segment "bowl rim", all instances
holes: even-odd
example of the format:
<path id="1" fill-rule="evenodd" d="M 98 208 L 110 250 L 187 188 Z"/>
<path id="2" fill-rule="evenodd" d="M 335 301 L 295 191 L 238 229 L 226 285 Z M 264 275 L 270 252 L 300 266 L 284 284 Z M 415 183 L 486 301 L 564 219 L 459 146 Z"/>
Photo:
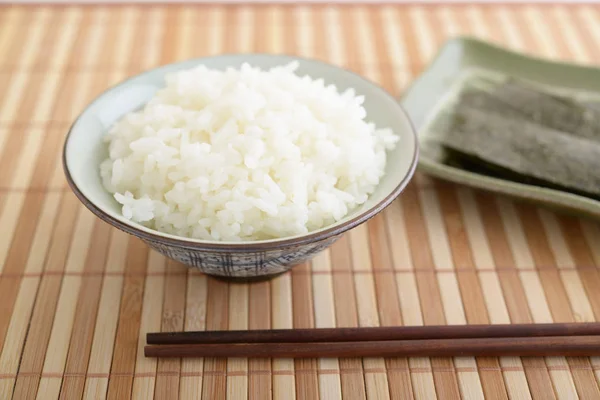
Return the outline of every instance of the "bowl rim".
<path id="1" fill-rule="evenodd" d="M 71 125 L 64 140 L 62 155 L 63 170 L 67 181 L 71 189 L 84 206 L 99 218 L 121 230 L 145 240 L 182 248 L 235 252 L 262 251 L 272 250 L 302 245 L 321 241 L 348 231 L 367 221 L 382 211 L 394 201 L 411 181 L 417 167 L 419 155 L 419 145 L 417 132 L 415 126 L 408 113 L 396 98 L 378 84 L 367 78 L 346 68 L 311 58 L 285 54 L 255 53 L 224 53 L 216 55 L 194 58 L 162 65 L 142 71 L 110 86 L 93 98 L 84 108 Z M 150 232 L 140 229 L 135 222 L 126 223 L 111 216 L 86 197 L 76 184 L 69 170 L 67 163 L 67 149 L 70 138 L 77 123 L 90 107 L 110 91 L 125 84 L 129 81 L 163 68 L 196 61 L 199 65 L 205 60 L 214 58 L 240 55 L 249 56 L 266 56 L 285 57 L 320 64 L 339 69 L 371 85 L 382 95 L 393 101 L 408 123 L 410 134 L 413 138 L 413 144 L 412 159 L 406 174 L 394 189 L 377 204 L 348 220 L 339 224 L 335 223 L 328 227 L 315 232 L 297 236 L 242 242 L 222 242 L 188 238 L 168 234 L 149 228 Z"/>

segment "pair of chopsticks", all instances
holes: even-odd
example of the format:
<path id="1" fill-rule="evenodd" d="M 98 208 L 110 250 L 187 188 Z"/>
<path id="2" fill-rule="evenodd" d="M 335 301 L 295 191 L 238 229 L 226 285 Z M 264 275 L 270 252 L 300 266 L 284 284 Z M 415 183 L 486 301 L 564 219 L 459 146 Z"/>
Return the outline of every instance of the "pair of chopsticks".
<path id="1" fill-rule="evenodd" d="M 305 329 L 183 332 L 163 333 L 148 333 L 145 357 L 287 357 L 296 358 L 329 357 L 386 357 L 409 356 L 585 356 L 600 355 L 600 323 L 562 323 L 556 324 L 421 326 L 391 327 Z"/>

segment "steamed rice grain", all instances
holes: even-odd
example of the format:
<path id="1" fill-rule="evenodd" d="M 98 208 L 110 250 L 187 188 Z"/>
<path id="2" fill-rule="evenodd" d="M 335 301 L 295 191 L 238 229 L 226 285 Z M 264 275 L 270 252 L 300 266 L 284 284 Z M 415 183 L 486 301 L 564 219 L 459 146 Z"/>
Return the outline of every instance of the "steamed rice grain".
<path id="1" fill-rule="evenodd" d="M 265 70 L 244 65 L 239 69 L 213 70 L 203 66 L 179 72 L 167 77 L 165 88 L 158 91 L 142 110 L 127 114 L 112 127 L 106 136 L 110 156 L 99 166 L 103 184 L 121 205 L 123 217 L 159 231 L 185 237 L 209 240 L 248 241 L 299 235 L 327 226 L 339 220 L 368 199 L 383 175 L 386 162 L 386 151 L 396 146 L 398 138 L 390 129 L 379 129 L 367 120 L 362 97 L 349 90 L 340 94 L 334 86 L 296 74 L 297 63 Z"/>

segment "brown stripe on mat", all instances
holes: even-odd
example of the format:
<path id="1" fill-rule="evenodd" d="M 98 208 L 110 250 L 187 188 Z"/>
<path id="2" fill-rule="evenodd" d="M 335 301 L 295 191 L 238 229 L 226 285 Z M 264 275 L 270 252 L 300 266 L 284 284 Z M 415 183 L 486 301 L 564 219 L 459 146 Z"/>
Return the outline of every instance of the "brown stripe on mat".
<path id="1" fill-rule="evenodd" d="M 17 297 L 14 301 L 14 309 L 4 317 L 11 318 L 10 323 L 3 331 L 3 346 L 0 358 L 0 371 L 7 373 L 15 373 L 12 379 L 0 382 L 0 397 L 10 397 L 14 386 L 14 379 L 18 370 L 22 351 L 35 301 L 40 278 L 26 278 L 21 281 Z M 44 267 L 46 255 L 51 241 L 51 236 L 55 226 L 55 222 L 61 195 L 51 194 L 46 196 L 38 225 L 34 236 L 26 238 L 31 245 L 31 250 L 24 267 L 26 271 L 41 271 Z M 16 286 L 18 282 L 13 282 Z"/>
<path id="2" fill-rule="evenodd" d="M 431 248 L 436 248 L 438 252 L 432 252 L 435 269 L 440 265 L 453 265 L 452 258 L 447 236 L 444 229 L 442 213 L 433 190 L 419 190 L 419 197 L 421 201 L 424 220 L 426 224 L 428 236 Z M 464 309 L 465 305 L 461 302 L 459 286 L 455 275 L 437 275 L 445 320 L 449 324 L 465 324 L 466 320 Z M 483 391 L 479 374 L 458 372 L 458 382 L 461 393 L 470 392 L 479 397 L 483 397 Z M 456 357 L 453 362 L 457 372 L 465 368 L 476 368 L 476 361 L 471 357 Z"/>
<path id="3" fill-rule="evenodd" d="M 233 330 L 249 330 L 248 322 L 249 316 L 249 284 L 235 284 L 229 286 L 229 296 L 228 329 Z M 227 398 L 240 398 L 248 395 L 248 358 L 227 358 L 227 371 L 226 394 Z M 231 375 L 230 372 L 236 372 Z"/>
<path id="4" fill-rule="evenodd" d="M 564 13 L 566 19 L 570 24 L 574 30 L 577 38 L 588 58 L 591 63 L 597 64 L 600 59 L 600 54 L 597 50 L 597 47 L 600 42 L 600 37 L 598 28 L 594 25 L 593 14 L 586 13 L 584 8 L 575 8 L 564 6 L 560 6 L 557 8 L 559 12 Z"/>
<path id="5" fill-rule="evenodd" d="M 377 302 L 380 315 L 380 323 L 384 326 L 398 326 L 403 324 L 397 292 L 398 290 L 395 279 L 390 279 L 384 275 L 375 275 L 375 287 L 377 295 Z M 389 248 L 390 244 L 385 227 L 385 221 L 381 213 L 369 222 L 369 237 L 373 269 L 384 268 L 392 268 L 392 261 Z M 408 398 L 413 396 L 407 358 L 391 358 L 386 360 L 386 365 L 391 398 Z"/>
<path id="6" fill-rule="evenodd" d="M 311 268 L 309 264 L 304 263 L 295 267 L 292 271 L 292 295 L 293 317 L 293 328 L 310 328 L 314 327 L 313 303 L 312 286 L 311 279 L 309 274 L 301 274 L 296 271 Z M 295 371 L 304 370 L 311 372 L 296 375 L 296 399 L 301 400 L 319 398 L 317 372 L 317 359 L 298 359 L 294 361 Z"/>
<path id="7" fill-rule="evenodd" d="M 560 55 L 574 62 L 588 64 L 590 59 L 589 53 L 583 49 L 584 41 L 578 34 L 572 21 L 562 8 L 556 6 L 540 9 L 540 13 L 542 20 L 542 24 L 546 21 L 550 21 L 549 26 L 555 25 L 564 34 L 559 34 L 555 29 L 549 29 L 549 37 L 546 39 L 549 40 L 557 46 L 557 50 Z"/>
<path id="8" fill-rule="evenodd" d="M 536 45 L 535 33 L 532 31 L 532 27 L 527 18 L 525 7 L 511 8 L 513 7 L 505 7 L 506 13 L 511 24 L 511 28 L 516 29 L 515 35 L 522 43 L 521 47 L 528 50 L 532 55 L 542 56 L 542 49 Z"/>
<path id="9" fill-rule="evenodd" d="M 576 266 L 582 263 L 589 263 L 586 265 L 595 265 L 595 260 L 593 259 L 591 251 L 582 233 L 580 223 L 573 217 L 561 216 L 559 220 L 568 248 L 571 252 Z M 596 318 L 600 318 L 600 298 L 596 296 L 600 282 L 600 274 L 598 269 L 581 269 L 579 272 L 589 300 Z"/>
<path id="10" fill-rule="evenodd" d="M 59 73 L 49 75 L 37 73 L 29 74 L 25 72 L 11 75 L 11 84 L 3 96 L 6 102 L 0 109 L 0 121 L 7 126 L 8 131 L 12 131 L 12 125 L 24 120 L 30 120 L 32 116 L 39 114 L 39 108 L 52 104 L 58 91 L 66 95 L 65 90 L 70 90 L 65 87 L 64 75 Z M 30 138 L 39 142 L 40 136 L 39 131 L 32 129 L 17 129 L 5 139 L 0 156 L 0 185 L 10 187 L 14 184 L 12 179 L 15 173 L 21 157 L 25 156 L 25 147 L 28 143 L 30 148 L 39 149 Z M 46 157 L 53 157 L 57 153 L 57 149 L 51 148 Z M 47 36 L 52 37 L 55 30 L 51 26 Z M 42 43 L 40 44 L 53 47 L 51 43 Z M 60 14 L 56 16 L 57 20 L 61 18 Z M 0 203 L 0 212 L 4 205 Z M 35 159 L 35 155 L 31 158 Z"/>
<path id="11" fill-rule="evenodd" d="M 344 235 L 331 247 L 330 254 L 332 264 L 344 269 L 348 273 L 341 275 L 333 275 L 332 283 L 333 287 L 335 302 L 336 325 L 339 327 L 353 327 L 358 326 L 357 307 L 357 298 L 355 288 L 355 280 L 352 274 L 353 269 L 350 251 L 349 235 Z M 347 398 L 366 399 L 365 384 L 363 376 L 363 371 L 362 360 L 359 358 L 345 358 L 340 360 L 340 370 L 353 371 L 352 375 L 348 375 L 342 374 L 341 380 L 342 390 L 342 397 Z"/>
<path id="12" fill-rule="evenodd" d="M 180 43 L 181 39 L 180 35 L 181 31 L 178 29 L 181 25 L 177 11 L 175 7 L 165 9 L 165 11 L 160 13 L 161 17 L 162 17 L 159 23 L 163 26 L 163 31 L 161 35 L 162 40 L 160 64 L 167 64 L 176 61 L 176 56 L 177 46 L 172 45 L 175 43 Z"/>
<path id="13" fill-rule="evenodd" d="M 253 32 L 252 41 L 252 48 L 253 52 L 262 53 L 271 51 L 269 44 L 270 34 L 269 30 L 273 28 L 268 23 L 268 8 L 265 6 L 259 6 L 250 11 L 253 16 L 250 20 L 253 25 L 251 31 Z"/>
<path id="14" fill-rule="evenodd" d="M 115 310 L 119 310 L 121 302 L 121 297 L 124 278 L 120 276 L 113 276 L 107 275 L 104 279 L 96 320 L 88 366 L 88 371 L 93 371 L 99 374 L 109 374 L 111 369 L 112 356 L 119 315 Z M 118 230 L 112 230 L 112 234 L 106 264 L 106 270 L 110 272 L 124 272 L 127 261 L 127 253 L 130 241 L 128 236 Z M 108 388 L 108 376 L 104 377 L 99 375 L 93 379 L 86 379 L 84 398 L 96 396 L 105 399 Z M 146 302 L 147 307 L 152 307 L 152 302 Z M 153 298 L 161 296 L 158 292 Z M 155 329 L 158 329 L 158 322 Z"/>
<path id="15" fill-rule="evenodd" d="M 470 273 L 457 274 L 458 282 L 466 316 L 466 322 L 470 324 L 486 324 L 490 323 L 482 290 L 475 267 L 457 196 L 453 186 L 447 185 L 440 185 L 436 192 L 440 205 L 454 264 L 465 266 L 471 269 Z M 505 387 L 505 383 L 499 369 L 499 359 L 490 357 L 481 357 L 477 359 L 477 364 L 481 372 L 480 376 L 483 390 L 486 398 L 508 399 L 508 395 Z"/>
<path id="16" fill-rule="evenodd" d="M 293 304 L 292 283 L 291 274 L 285 274 L 273 279 L 271 283 L 271 295 L 273 300 L 271 304 L 271 318 L 272 328 L 279 329 L 292 329 L 294 324 L 293 319 Z M 272 376 L 273 398 L 295 398 L 296 386 L 295 376 L 288 376 L 278 373 L 282 371 L 294 371 L 294 361 L 291 359 L 274 359 L 272 362 L 273 375 Z"/>
<path id="17" fill-rule="evenodd" d="M 316 328 L 331 328 L 336 326 L 333 287 L 331 276 L 325 275 L 313 275 L 312 280 L 313 290 L 312 290 Z M 318 363 L 319 393 L 321 398 L 342 399 L 342 393 L 341 380 L 337 373 L 340 371 L 340 364 L 338 359 L 330 358 L 319 358 Z M 325 250 L 316 256 L 312 261 L 312 270 L 327 270 L 331 268 L 331 258 L 329 250 Z"/>
<path id="18" fill-rule="evenodd" d="M 9 198 L 20 199 L 23 206 L 22 211 L 9 209 L 10 212 L 19 215 L 13 237 L 8 234 L 6 240 L 10 240 L 10 245 L 8 253 L 3 261 L 3 272 L 8 276 L 0 276 L 0 300 L 8 312 L 0 313 L 0 344 L 3 344 L 13 310 L 14 305 L 22 276 L 19 276 L 25 268 L 32 244 L 31 238 L 33 237 L 37 229 L 38 219 L 41 212 L 44 201 L 47 196 L 41 193 L 31 193 L 26 195 L 20 194 L 4 197 L 8 200 Z"/>
<path id="19" fill-rule="evenodd" d="M 99 305 L 102 283 L 102 276 L 87 276 L 82 278 L 74 319 L 68 353 L 64 370 L 65 376 L 60 389 L 60 398 L 65 399 L 77 398 L 82 396 L 85 382 L 84 378 L 70 377 L 66 375 L 88 371 L 87 370 L 95 325 L 95 319 Z M 110 226 L 96 219 L 92 234 L 94 244 L 89 251 L 85 262 L 84 271 L 96 271 L 101 272 L 105 270 L 110 238 Z"/>
<path id="20" fill-rule="evenodd" d="M 31 64 L 32 56 L 36 56 L 41 43 L 43 39 L 43 33 L 46 29 L 49 16 L 52 12 L 50 7 L 43 7 L 35 15 L 21 8 L 14 8 L 12 17 L 6 16 L 6 22 L 3 41 L 1 50 L 5 56 L 2 60 L 1 67 L 3 69 L 16 66 L 22 66 L 26 64 Z M 22 29 L 16 29 L 21 25 Z M 12 21 L 7 21 L 10 17 Z M 27 59 L 23 58 L 27 54 Z"/>
<path id="21" fill-rule="evenodd" d="M 148 258 L 148 265 L 147 270 L 150 272 L 163 272 L 158 276 L 150 276 L 145 280 L 143 306 L 137 343 L 138 350 L 136 356 L 135 368 L 132 392 L 131 396 L 134 398 L 152 398 L 154 393 L 157 381 L 151 374 L 157 374 L 158 360 L 154 358 L 147 358 L 144 354 L 144 347 L 146 344 L 146 333 L 150 331 L 160 331 L 162 326 L 166 320 L 170 320 L 171 315 L 167 315 L 163 309 L 164 308 L 167 273 L 171 281 L 177 272 L 181 272 L 181 268 L 169 268 L 169 262 L 161 255 L 154 251 L 150 251 Z M 184 290 L 180 286 L 179 291 Z"/>
<path id="22" fill-rule="evenodd" d="M 371 28 L 372 32 L 371 40 L 372 40 L 375 57 L 379 62 L 375 63 L 378 65 L 381 86 L 394 96 L 400 93 L 400 88 L 394 76 L 394 61 L 390 56 L 387 46 L 397 46 L 396 40 L 400 40 L 401 38 L 395 40 L 391 37 L 387 37 L 385 29 L 386 19 L 383 12 L 389 12 L 389 9 L 381 9 L 370 7 L 363 10 L 366 14 L 366 25 Z M 396 68 L 404 68 L 404 66 L 399 66 Z"/>
<path id="23" fill-rule="evenodd" d="M 221 330 L 228 329 L 228 310 L 229 284 L 209 277 L 207 285 L 208 289 L 208 294 L 206 318 L 206 330 Z M 204 372 L 205 376 L 202 388 L 202 399 L 225 399 L 227 391 L 225 374 L 227 369 L 227 360 L 223 359 L 209 358 L 204 359 Z"/>
<path id="24" fill-rule="evenodd" d="M 187 294 L 185 310 L 185 330 L 192 331 L 200 331 L 205 329 L 206 318 L 207 278 L 203 275 L 189 274 L 187 286 Z M 190 398 L 197 397 L 198 393 L 202 393 L 203 379 L 190 378 L 196 376 L 202 377 L 204 359 L 182 359 L 180 386 L 180 398 Z"/>
<path id="25" fill-rule="evenodd" d="M 47 346 L 42 372 L 53 372 L 64 371 L 64 366 L 68 351 L 69 340 L 73 325 L 73 317 L 77 303 L 77 298 L 81 284 L 81 277 L 66 277 L 62 280 Z M 79 270 L 83 268 L 88 255 L 86 251 L 91 241 L 95 219 L 82 211 L 77 219 L 69 252 L 64 269 L 69 270 Z M 38 394 L 54 398 L 59 396 L 61 381 L 42 378 L 37 389 Z M 101 245 L 102 239 L 98 238 Z"/>
<path id="26" fill-rule="evenodd" d="M 425 224 L 417 192 L 409 187 L 403 198 L 404 216 L 407 223 L 412 228 L 409 237 L 409 244 L 415 269 L 428 272 L 416 275 L 417 287 L 423 315 L 423 320 L 426 325 L 445 324 L 440 293 L 437 280 L 433 270 L 433 261 L 428 237 L 424 229 Z M 433 368 L 445 368 L 449 372 L 434 372 L 434 378 L 438 397 L 443 398 L 458 397 L 458 384 L 456 375 L 452 372 L 453 364 L 451 360 L 440 358 L 431 358 Z"/>
<path id="27" fill-rule="evenodd" d="M 0 64 L 3 67 L 5 63 L 13 61 L 15 59 L 11 53 L 11 51 L 23 48 L 24 42 L 26 35 L 22 35 L 23 31 L 20 30 L 25 23 L 28 16 L 24 9 L 15 7 L 11 8 L 3 8 L 0 23 L 1 30 L 0 35 L 0 54 L 7 55 Z M 17 37 L 17 33 L 22 34 Z"/>
<path id="28" fill-rule="evenodd" d="M 548 292 L 544 293 L 544 285 L 552 283 L 547 280 L 542 279 L 536 272 L 519 272 L 524 285 L 528 289 L 526 293 L 534 321 L 552 321 L 557 312 L 552 312 L 547 301 Z M 554 386 L 557 397 L 570 396 L 576 396 L 576 389 L 571 376 L 567 373 L 554 371 L 550 373 Z M 511 203 L 504 203 L 501 209 L 503 209 L 505 221 L 509 219 L 513 221 L 507 225 L 507 231 L 512 231 L 514 235 L 508 235 L 514 252 L 517 256 L 517 251 L 521 251 L 522 246 L 516 246 L 515 235 L 522 237 L 522 227 L 517 218 L 511 216 L 517 212 L 514 211 Z M 545 359 L 547 366 L 558 366 L 567 367 L 567 363 L 564 357 L 549 357 Z M 518 256 L 521 260 L 517 262 L 517 268 L 520 268 L 524 261 L 528 259 L 524 252 Z M 523 235 L 522 241 L 526 240 Z"/>
<path id="29" fill-rule="evenodd" d="M 557 268 L 553 270 L 549 269 L 538 272 L 543 287 L 546 295 L 546 300 L 554 321 L 559 322 L 571 322 L 575 319 L 564 283 L 562 283 L 580 279 L 575 275 L 567 276 Z M 528 241 L 529 247 L 532 251 L 534 262 L 547 265 L 556 264 L 556 262 L 544 230 L 539 228 L 543 225 L 536 210 L 532 206 L 519 206 L 519 213 Z M 572 374 L 575 386 L 580 395 L 584 395 L 586 391 L 590 391 L 589 395 L 600 396 L 593 373 L 586 374 L 580 367 L 590 367 L 589 359 L 569 358 L 568 363 L 574 370 Z"/>
<path id="30" fill-rule="evenodd" d="M 486 33 L 486 39 L 494 43 L 500 42 L 503 35 L 502 24 L 497 22 L 498 20 L 498 15 L 493 8 L 485 7 L 476 7 L 476 15 L 480 18 L 480 23 Z M 509 48 L 513 48 L 509 42 Z M 506 46 L 507 40 L 504 40 Z"/>
<path id="31" fill-rule="evenodd" d="M 488 194 L 478 193 L 477 198 L 478 205 L 490 246 L 496 265 L 512 266 L 516 264 L 508 243 L 507 234 L 515 234 L 511 232 L 506 232 L 494 198 Z M 513 268 L 497 272 L 498 274 L 511 321 L 515 323 L 525 323 L 532 322 L 532 318 L 522 282 L 517 269 Z M 555 398 L 553 387 L 543 358 L 535 357 L 527 357 L 522 359 L 530 387 L 531 394 L 534 399 Z"/>
<path id="32" fill-rule="evenodd" d="M 125 276 L 123 284 L 117 329 L 114 344 L 111 369 L 111 373 L 125 374 L 134 372 L 137 347 L 137 340 L 141 316 L 143 295 L 145 279 L 141 276 Z M 125 271 L 143 271 L 147 269 L 148 250 L 144 243 L 137 239 L 131 239 L 129 243 Z M 118 399 L 131 393 L 133 382 L 132 377 L 122 376 L 117 376 L 109 378 L 107 395 L 109 399 Z"/>
<path id="33" fill-rule="evenodd" d="M 460 208 L 469 243 L 471 249 L 480 249 L 471 253 L 475 267 L 478 271 L 482 271 L 482 265 L 493 264 L 492 255 L 487 240 L 481 218 L 477 211 L 475 200 L 472 191 L 464 188 L 457 191 Z M 491 323 L 509 323 L 510 319 L 502 291 L 497 271 L 486 271 L 486 273 L 479 273 L 479 279 L 488 313 L 488 318 Z M 517 357 L 501 357 L 499 361 L 505 383 L 507 393 L 510 398 L 521 395 L 529 397 L 530 395 L 525 374 L 524 375 L 521 360 Z M 483 374 L 489 369 L 480 368 Z"/>
<path id="34" fill-rule="evenodd" d="M 249 297 L 250 295 L 249 306 L 249 318 L 248 329 L 267 329 L 271 328 L 270 313 L 271 295 L 269 282 L 250 284 Z M 248 395 L 252 398 L 264 398 L 270 396 L 272 388 L 270 375 L 271 373 L 271 360 L 267 359 L 251 359 L 248 366 L 249 374 L 257 374 L 251 376 L 248 383 Z M 262 370 L 265 373 L 257 373 Z"/>
<path id="35" fill-rule="evenodd" d="M 161 331 L 166 332 L 173 332 L 182 331 L 184 327 L 184 322 L 186 291 L 181 289 L 187 287 L 187 275 L 177 274 L 170 273 L 187 269 L 185 266 L 170 260 L 166 265 L 167 271 L 167 275 L 164 284 L 164 297 L 162 315 Z M 158 360 L 157 374 L 170 372 L 169 376 L 157 377 L 154 390 L 154 397 L 158 399 L 169 399 L 179 396 L 179 385 L 181 369 L 181 359 L 175 358 Z"/>
<path id="36" fill-rule="evenodd" d="M 41 279 L 37 294 L 36 301 L 26 335 L 27 339 L 24 346 L 19 367 L 19 373 L 15 385 L 13 397 L 21 399 L 34 398 L 37 392 L 39 381 L 39 376 L 29 376 L 25 374 L 41 372 L 54 318 L 62 281 L 59 276 L 46 276 Z M 72 211 L 78 209 L 77 200 L 73 194 L 66 194 L 63 198 L 52 238 L 52 242 L 44 268 L 46 270 L 61 270 L 65 267 L 66 261 L 70 248 L 74 225 L 78 213 Z"/>

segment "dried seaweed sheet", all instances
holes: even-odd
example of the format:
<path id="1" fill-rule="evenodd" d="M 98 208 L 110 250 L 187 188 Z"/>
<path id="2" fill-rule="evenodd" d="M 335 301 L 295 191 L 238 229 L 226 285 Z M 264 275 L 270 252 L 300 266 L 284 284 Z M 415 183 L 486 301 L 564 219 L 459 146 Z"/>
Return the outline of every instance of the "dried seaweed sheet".
<path id="1" fill-rule="evenodd" d="M 567 192 L 594 199 L 600 201 L 600 195 L 597 195 L 545 181 L 537 178 L 525 175 L 519 173 L 503 167 L 489 163 L 482 159 L 462 152 L 446 148 L 447 152 L 447 164 L 461 169 L 475 173 L 482 174 L 500 179 L 507 180 L 523 184 L 549 188 L 552 189 Z"/>
<path id="2" fill-rule="evenodd" d="M 600 196 L 600 143 L 586 139 L 520 119 L 508 118 L 500 114 L 478 109 L 460 103 L 450 110 L 442 111 L 431 127 L 431 132 L 443 146 L 469 157 L 471 161 L 479 159 L 485 162 L 487 166 L 482 164 L 482 169 L 489 170 L 490 165 L 526 177 L 532 178 L 539 182 L 562 187 L 591 196 Z"/>
<path id="3" fill-rule="evenodd" d="M 526 120 L 549 128 L 592 140 L 600 141 L 600 108 L 597 104 L 580 102 L 576 100 L 539 90 L 526 82 L 517 81 L 513 79 L 508 79 L 502 83 L 495 85 L 481 76 L 466 86 L 460 95 L 459 102 L 464 105 L 500 114 L 508 118 L 517 118 Z"/>

